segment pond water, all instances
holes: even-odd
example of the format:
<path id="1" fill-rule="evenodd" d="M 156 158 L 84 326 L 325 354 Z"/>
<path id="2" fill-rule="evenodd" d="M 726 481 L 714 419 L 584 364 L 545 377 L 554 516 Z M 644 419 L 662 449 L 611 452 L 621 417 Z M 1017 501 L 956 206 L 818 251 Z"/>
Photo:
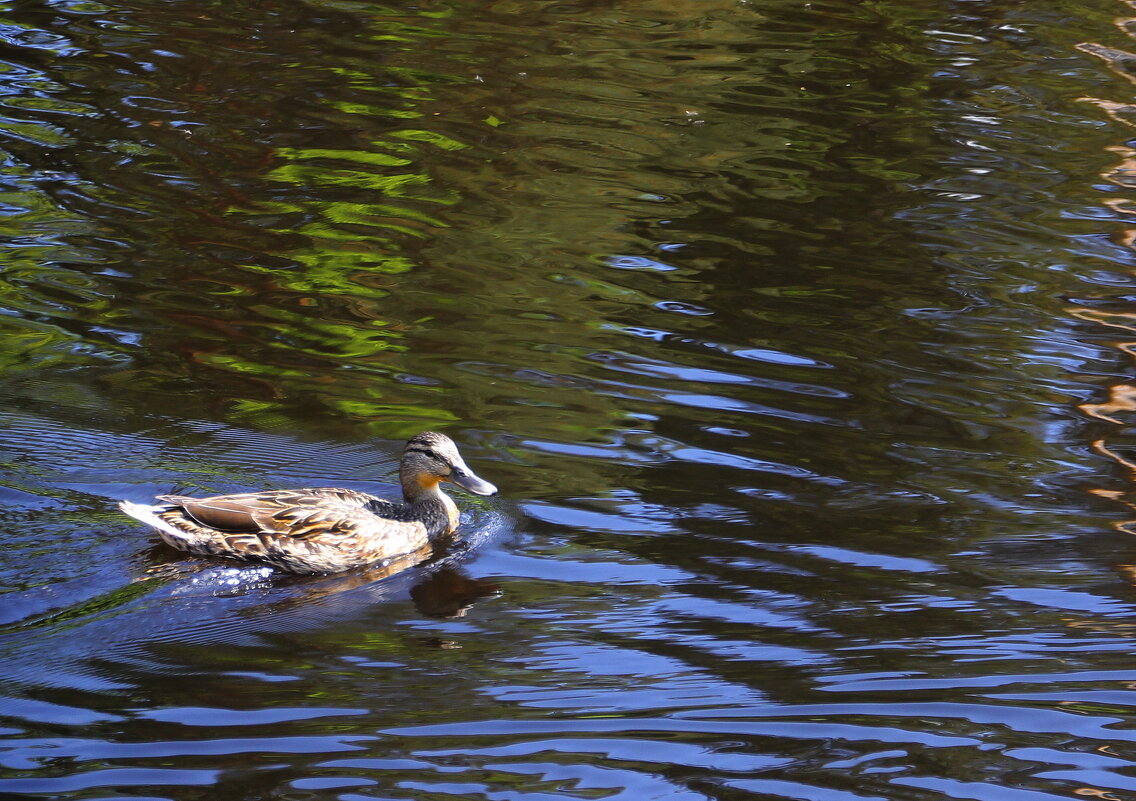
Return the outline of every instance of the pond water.
<path id="1" fill-rule="evenodd" d="M 1136 799 L 1136 409 L 1136 25 L 1121 0 L 1021 4 L 994 0 L 644 0 L 640 2 L 460 2 L 42 0 L 0 4 L 0 516 L 0 797 L 51 799 L 525 800 L 802 799 L 809 801 Z M 428 428 L 447 431 L 499 497 L 461 497 L 463 536 L 421 564 L 311 578 L 184 557 L 117 510 L 117 500 L 271 487 L 346 486 L 390 495 L 402 439 Z"/>

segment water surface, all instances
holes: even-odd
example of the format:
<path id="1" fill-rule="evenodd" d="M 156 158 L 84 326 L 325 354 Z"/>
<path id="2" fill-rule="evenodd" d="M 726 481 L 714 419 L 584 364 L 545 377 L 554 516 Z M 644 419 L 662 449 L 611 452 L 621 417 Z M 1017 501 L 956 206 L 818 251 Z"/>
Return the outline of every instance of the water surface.
<path id="1" fill-rule="evenodd" d="M 0 463 L 4 547 L 0 552 L 0 797 L 70 799 L 806 799 L 810 801 L 1136 799 L 1136 592 L 1132 354 L 1135 347 L 1131 9 L 1113 0 L 1074 4 L 789 2 L 483 3 L 241 2 L 0 3 Z M 407 569 L 307 578 L 181 557 L 117 511 L 116 500 L 273 486 L 338 485 L 391 494 L 401 440 L 425 428 L 446 430 L 500 497 L 462 498 L 463 537 Z"/>

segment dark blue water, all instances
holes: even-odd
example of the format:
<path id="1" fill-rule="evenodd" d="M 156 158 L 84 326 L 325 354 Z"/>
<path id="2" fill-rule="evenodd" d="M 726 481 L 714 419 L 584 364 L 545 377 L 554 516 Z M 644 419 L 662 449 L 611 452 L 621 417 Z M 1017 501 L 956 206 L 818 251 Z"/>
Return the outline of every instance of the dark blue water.
<path id="1" fill-rule="evenodd" d="M 1131 8 L 1114 0 L 1038 6 L 992 2 L 429 3 L 295 2 L 164 3 L 0 2 L 0 797 L 7 799 L 601 800 L 1016 801 L 1136 799 L 1136 492 L 1134 94 Z M 334 576 L 304 577 L 179 555 L 118 511 L 116 501 L 272 487 L 343 486 L 393 496 L 401 440 L 428 428 L 452 434 L 475 471 L 503 490 L 492 500 L 460 496 L 462 535 L 421 560 Z"/>

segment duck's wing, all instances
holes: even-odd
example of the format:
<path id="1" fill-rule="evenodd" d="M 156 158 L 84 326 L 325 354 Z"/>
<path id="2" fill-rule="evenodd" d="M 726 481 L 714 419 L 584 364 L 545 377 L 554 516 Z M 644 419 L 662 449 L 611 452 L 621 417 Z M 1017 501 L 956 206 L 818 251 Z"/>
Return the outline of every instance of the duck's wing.
<path id="1" fill-rule="evenodd" d="M 224 533 L 245 533 L 289 538 L 300 541 L 333 540 L 344 537 L 358 537 L 364 539 L 381 536 L 387 522 L 370 511 L 366 505 L 379 500 L 370 495 L 352 490 L 335 488 L 280 490 L 200 498 L 173 495 L 159 496 L 160 500 L 177 507 L 189 518 L 198 525 Z"/>
<path id="2" fill-rule="evenodd" d="M 393 520 L 378 516 L 371 504 L 378 499 L 352 490 L 328 488 L 322 489 L 269 491 L 200 499 L 170 495 L 158 498 L 166 505 L 146 508 L 135 504 L 123 505 L 124 511 L 157 528 L 163 540 L 174 547 L 200 555 L 233 557 L 246 560 L 267 562 L 288 571 L 303 573 L 331 573 L 412 553 L 429 545 L 427 528 L 422 522 Z"/>

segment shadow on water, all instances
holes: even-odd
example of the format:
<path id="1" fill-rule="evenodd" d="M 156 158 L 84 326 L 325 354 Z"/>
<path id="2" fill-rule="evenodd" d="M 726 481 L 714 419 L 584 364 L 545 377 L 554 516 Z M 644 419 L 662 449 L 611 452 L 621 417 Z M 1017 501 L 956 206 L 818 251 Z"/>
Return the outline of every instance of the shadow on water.
<path id="1" fill-rule="evenodd" d="M 734 799 L 1030 801 L 1135 797 L 1133 548 L 1125 529 L 1132 508 L 1131 390 L 1130 27 L 1120 4 L 690 2 L 364 4 L 352 2 L 100 3 L 65 0 L 0 7 L 0 520 L 1 796 L 89 799 Z M 426 428 L 444 428 L 507 500 L 461 498 L 463 539 L 379 570 L 308 578 L 184 558 L 116 511 L 116 501 L 266 487 L 343 485 L 389 496 L 399 440 Z"/>

